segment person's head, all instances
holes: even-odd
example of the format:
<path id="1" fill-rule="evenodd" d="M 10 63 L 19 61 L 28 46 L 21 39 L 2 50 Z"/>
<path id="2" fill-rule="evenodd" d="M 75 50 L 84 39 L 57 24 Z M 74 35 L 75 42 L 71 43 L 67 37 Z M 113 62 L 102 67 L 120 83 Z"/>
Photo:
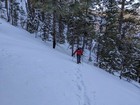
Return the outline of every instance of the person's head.
<path id="1" fill-rule="evenodd" d="M 78 46 L 78 50 L 81 50 L 83 48 L 79 47 Z"/>

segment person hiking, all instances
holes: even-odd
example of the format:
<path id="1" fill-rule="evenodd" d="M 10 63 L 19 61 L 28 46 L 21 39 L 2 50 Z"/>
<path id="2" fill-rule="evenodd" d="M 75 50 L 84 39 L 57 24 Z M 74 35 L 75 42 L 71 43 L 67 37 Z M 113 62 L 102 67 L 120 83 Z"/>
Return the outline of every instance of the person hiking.
<path id="1" fill-rule="evenodd" d="M 73 57 L 76 53 L 77 57 L 77 64 L 81 63 L 81 56 L 83 55 L 83 51 L 82 48 L 77 48 L 72 55 Z"/>

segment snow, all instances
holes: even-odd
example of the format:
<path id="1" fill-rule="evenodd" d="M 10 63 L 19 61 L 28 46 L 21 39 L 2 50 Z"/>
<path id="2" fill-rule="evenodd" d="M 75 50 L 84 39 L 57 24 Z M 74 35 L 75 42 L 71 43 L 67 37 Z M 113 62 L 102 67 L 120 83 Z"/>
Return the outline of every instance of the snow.
<path id="1" fill-rule="evenodd" d="M 0 19 L 1 24 L 0 25 L 0 105 L 139 105 L 140 95 L 140 89 L 132 84 L 118 78 L 94 66 L 84 62 L 81 64 L 76 64 L 76 59 L 71 57 L 70 51 L 69 51 L 67 46 L 63 45 L 58 46 L 54 50 L 50 42 L 43 43 L 40 39 L 34 38 L 34 35 L 30 34 L 24 30 L 10 25 L 10 24 Z"/>

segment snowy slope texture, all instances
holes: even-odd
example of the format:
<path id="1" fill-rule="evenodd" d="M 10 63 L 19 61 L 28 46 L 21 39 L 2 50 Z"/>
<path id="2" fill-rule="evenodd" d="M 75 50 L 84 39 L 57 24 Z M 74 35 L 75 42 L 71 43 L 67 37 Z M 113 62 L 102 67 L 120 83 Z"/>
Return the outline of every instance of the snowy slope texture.
<path id="1" fill-rule="evenodd" d="M 66 46 L 57 46 L 57 49 L 55 50 L 50 47 L 50 43 L 45 43 L 33 37 L 33 35 L 19 28 L 12 26 L 4 21 L 0 19 L 1 24 L 0 25 L 0 105 L 140 105 L 140 89 L 131 84 L 111 75 L 100 69 L 85 63 L 80 64 L 76 64 L 76 59 L 74 59 L 70 56 L 70 52 L 68 51 Z"/>

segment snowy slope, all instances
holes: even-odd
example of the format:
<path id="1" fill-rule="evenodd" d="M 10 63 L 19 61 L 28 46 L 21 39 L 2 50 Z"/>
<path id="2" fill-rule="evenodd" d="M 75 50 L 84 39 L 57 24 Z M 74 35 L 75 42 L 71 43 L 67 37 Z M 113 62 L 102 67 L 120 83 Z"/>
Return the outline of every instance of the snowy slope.
<path id="1" fill-rule="evenodd" d="M 111 75 L 100 69 L 90 65 L 84 63 L 77 65 L 70 55 L 69 51 L 67 51 L 67 47 L 61 46 L 57 46 L 57 49 L 52 49 L 51 43 L 45 43 L 33 37 L 34 36 L 25 31 L 16 27 L 12 26 L 4 21 L 0 19 L 1 24 L 0 25 L 0 105 L 139 105 L 140 95 L 140 89 L 131 84 Z"/>

